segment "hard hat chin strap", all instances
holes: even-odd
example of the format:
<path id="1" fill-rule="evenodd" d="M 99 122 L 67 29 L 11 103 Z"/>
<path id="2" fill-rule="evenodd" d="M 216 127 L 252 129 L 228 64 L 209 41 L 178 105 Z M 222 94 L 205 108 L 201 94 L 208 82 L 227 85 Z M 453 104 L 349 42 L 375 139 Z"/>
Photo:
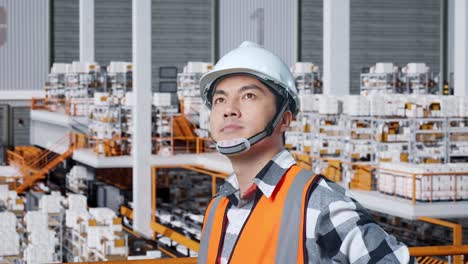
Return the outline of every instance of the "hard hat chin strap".
<path id="1" fill-rule="evenodd" d="M 222 154 L 227 155 L 231 155 L 243 153 L 248 151 L 252 146 L 260 141 L 266 137 L 271 136 L 274 130 L 280 121 L 288 106 L 290 100 L 284 99 L 280 109 L 269 123 L 264 130 L 249 138 L 248 139 L 242 138 L 227 140 L 217 142 L 213 139 L 212 139 L 216 144 L 216 149 Z"/>

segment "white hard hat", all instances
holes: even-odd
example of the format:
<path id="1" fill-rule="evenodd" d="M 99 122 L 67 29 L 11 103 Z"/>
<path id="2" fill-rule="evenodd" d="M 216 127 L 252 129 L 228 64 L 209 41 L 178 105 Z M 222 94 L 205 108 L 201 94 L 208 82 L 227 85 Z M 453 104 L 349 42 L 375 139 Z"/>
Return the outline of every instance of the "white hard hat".
<path id="1" fill-rule="evenodd" d="M 215 66 L 213 70 L 203 75 L 200 80 L 200 93 L 206 105 L 211 109 L 211 96 L 214 82 L 227 75 L 242 73 L 251 74 L 267 82 L 274 83 L 273 89 L 280 89 L 283 91 L 277 91 L 278 95 L 284 97 L 288 96 L 290 104 L 289 109 L 295 116 L 300 109 L 300 104 L 295 84 L 295 80 L 288 67 L 278 56 L 254 43 L 249 41 L 244 41 L 239 47 L 231 51 L 221 58 Z"/>

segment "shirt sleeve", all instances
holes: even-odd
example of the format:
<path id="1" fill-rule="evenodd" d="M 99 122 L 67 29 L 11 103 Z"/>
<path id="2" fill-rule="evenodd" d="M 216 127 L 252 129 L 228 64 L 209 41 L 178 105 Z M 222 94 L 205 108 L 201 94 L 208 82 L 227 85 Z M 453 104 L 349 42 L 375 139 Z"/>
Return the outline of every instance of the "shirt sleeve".
<path id="1" fill-rule="evenodd" d="M 337 184 L 323 178 L 318 183 L 311 195 L 308 204 L 306 220 L 306 252 L 309 263 L 317 262 L 318 259 L 320 263 L 354 263 L 358 264 L 365 263 L 416 263 L 415 259 L 409 256 L 408 248 L 394 237 L 388 234 L 373 220 L 368 211 L 348 195 L 346 190 Z"/>

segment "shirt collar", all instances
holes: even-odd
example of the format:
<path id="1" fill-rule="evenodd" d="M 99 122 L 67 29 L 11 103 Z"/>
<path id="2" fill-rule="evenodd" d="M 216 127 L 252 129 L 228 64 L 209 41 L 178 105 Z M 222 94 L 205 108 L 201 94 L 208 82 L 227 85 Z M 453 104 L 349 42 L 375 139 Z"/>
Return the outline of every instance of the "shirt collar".
<path id="1" fill-rule="evenodd" d="M 261 192 L 268 198 L 270 198 L 274 191 L 278 183 L 287 170 L 293 165 L 296 164 L 294 157 L 285 149 L 276 154 L 262 169 L 256 176 L 253 181 Z M 228 198 L 232 201 L 232 199 L 240 200 L 239 187 L 236 174 L 233 172 L 220 187 L 219 194 Z M 237 202 L 233 203 L 237 205 Z"/>

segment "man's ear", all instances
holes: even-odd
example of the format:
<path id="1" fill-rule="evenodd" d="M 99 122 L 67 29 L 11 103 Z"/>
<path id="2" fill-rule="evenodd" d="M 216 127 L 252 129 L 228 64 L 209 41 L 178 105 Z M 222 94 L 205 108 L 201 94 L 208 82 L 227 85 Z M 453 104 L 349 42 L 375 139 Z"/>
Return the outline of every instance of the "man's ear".
<path id="1" fill-rule="evenodd" d="M 293 117 L 292 116 L 292 112 L 290 111 L 286 111 L 283 115 L 283 116 L 280 122 L 280 131 L 283 132 L 287 131 L 288 130 Z"/>

